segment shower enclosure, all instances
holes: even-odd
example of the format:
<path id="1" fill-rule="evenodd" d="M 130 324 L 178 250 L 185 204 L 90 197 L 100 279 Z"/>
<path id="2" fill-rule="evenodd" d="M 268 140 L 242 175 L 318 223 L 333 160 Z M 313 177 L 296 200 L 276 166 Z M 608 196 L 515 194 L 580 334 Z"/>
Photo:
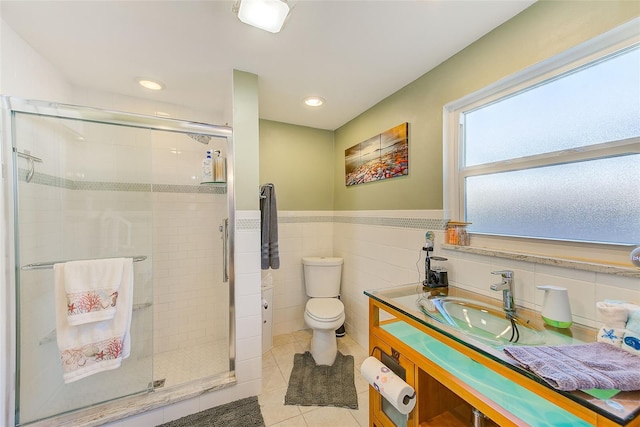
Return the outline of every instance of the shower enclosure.
<path id="1" fill-rule="evenodd" d="M 92 408 L 117 399 L 150 392 L 167 393 L 205 381 L 211 390 L 234 382 L 233 267 L 233 172 L 231 131 L 228 127 L 3 97 L 3 125 L 3 151 L 12 158 L 12 171 L 6 171 L 13 195 L 13 231 L 15 271 L 13 287 L 16 301 L 15 314 L 16 425 L 27 425 Z M 66 261 L 111 258 L 133 258 L 134 284 L 130 330 L 131 352 L 119 368 L 98 373 L 71 383 L 64 384 L 61 357 L 57 344 L 56 317 L 62 310 L 54 305 L 54 264 Z M 201 163 L 207 150 L 220 150 L 227 159 L 227 181 L 201 183 Z M 72 362 L 80 364 L 101 355 L 86 350 Z"/>

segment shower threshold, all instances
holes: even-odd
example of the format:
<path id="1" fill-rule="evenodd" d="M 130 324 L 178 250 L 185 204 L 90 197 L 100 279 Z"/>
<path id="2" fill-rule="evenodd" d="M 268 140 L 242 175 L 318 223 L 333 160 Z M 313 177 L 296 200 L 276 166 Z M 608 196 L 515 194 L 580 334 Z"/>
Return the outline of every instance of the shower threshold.
<path id="1" fill-rule="evenodd" d="M 178 385 L 149 392 L 121 398 L 103 404 L 27 424 L 31 427 L 51 427 L 65 425 L 72 425 L 76 427 L 95 427 L 120 420 L 149 411 L 200 396 L 206 393 L 224 389 L 235 385 L 237 381 L 235 371 L 231 371 L 212 377 L 194 381 L 182 385 Z"/>

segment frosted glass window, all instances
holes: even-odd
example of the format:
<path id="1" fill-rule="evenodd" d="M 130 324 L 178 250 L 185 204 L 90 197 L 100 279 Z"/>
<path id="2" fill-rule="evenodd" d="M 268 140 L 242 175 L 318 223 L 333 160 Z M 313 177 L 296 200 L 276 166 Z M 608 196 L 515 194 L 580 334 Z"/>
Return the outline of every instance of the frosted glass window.
<path id="1" fill-rule="evenodd" d="M 466 217 L 473 222 L 473 231 L 488 234 L 508 235 L 577 241 L 637 244 L 640 240 L 640 154 L 609 158 L 470 177 L 466 178 Z"/>
<path id="2" fill-rule="evenodd" d="M 623 245 L 636 245 L 640 243 L 640 55 L 640 44 L 636 41 L 605 42 L 604 38 L 596 43 L 585 45 L 546 61 L 542 66 L 531 68 L 511 77 L 506 84 L 499 84 L 470 95 L 468 103 L 456 106 L 452 117 L 458 125 L 453 133 L 457 147 L 456 210 L 457 218 L 472 223 L 467 229 L 472 233 L 578 242 L 590 242 Z"/>
<path id="3" fill-rule="evenodd" d="M 640 47 L 635 47 L 554 78 L 460 115 L 464 124 L 465 155 L 462 161 L 466 167 L 551 152 L 572 149 L 634 137 L 640 135 Z"/>

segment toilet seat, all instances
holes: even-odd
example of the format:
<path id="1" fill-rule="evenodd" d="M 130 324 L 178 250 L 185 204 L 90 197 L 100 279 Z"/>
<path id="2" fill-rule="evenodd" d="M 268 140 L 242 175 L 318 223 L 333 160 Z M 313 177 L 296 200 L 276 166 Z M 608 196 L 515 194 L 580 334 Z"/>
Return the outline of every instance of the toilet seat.
<path id="1" fill-rule="evenodd" d="M 344 314 L 344 306 L 342 302 L 336 298 L 312 298 L 308 300 L 305 309 L 305 314 L 310 318 L 317 322 L 322 322 L 331 323 L 340 319 Z"/>

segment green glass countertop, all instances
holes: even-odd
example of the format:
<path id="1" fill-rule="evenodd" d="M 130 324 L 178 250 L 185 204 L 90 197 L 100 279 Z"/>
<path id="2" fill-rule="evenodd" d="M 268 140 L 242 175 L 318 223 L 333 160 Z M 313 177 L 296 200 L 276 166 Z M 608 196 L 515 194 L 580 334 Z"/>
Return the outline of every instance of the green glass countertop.
<path id="1" fill-rule="evenodd" d="M 416 302 L 423 292 L 421 283 L 415 283 L 388 288 L 364 291 L 365 295 L 387 306 L 390 310 L 383 310 L 393 316 L 395 311 L 410 318 L 427 328 L 453 340 L 511 369 L 621 425 L 627 424 L 640 415 L 640 391 L 626 392 L 619 392 L 615 390 L 581 390 L 568 392 L 556 390 L 538 376 L 518 365 L 504 353 L 502 347 L 487 345 L 456 329 L 433 319 L 420 311 Z M 524 419 L 531 410 L 538 418 L 543 416 L 540 409 L 550 405 L 558 410 L 561 409 L 523 387 L 516 384 L 486 367 L 473 363 L 478 371 L 462 371 L 455 374 L 482 393 L 495 400 L 490 393 L 504 394 L 505 398 L 504 408 Z M 449 364 L 447 358 L 465 358 L 470 361 L 467 357 L 423 332 L 403 322 L 388 323 L 383 328 L 407 343 L 413 348 L 440 365 Z M 545 345 L 567 345 L 584 343 L 571 335 L 552 329 L 545 331 Z M 508 387 L 518 387 L 518 392 L 529 397 L 523 400 L 523 408 L 530 404 L 529 410 L 520 408 L 509 409 L 509 405 L 516 405 L 513 392 L 505 392 Z M 587 424 L 556 424 L 550 419 L 545 419 L 547 424 L 531 423 L 537 425 L 589 425 Z M 496 381 L 512 384 L 512 386 L 503 385 L 495 387 Z M 457 363 L 453 363 L 451 370 L 457 369 Z M 381 313 L 381 320 L 385 319 L 385 315 Z M 448 354 L 444 359 L 441 354 Z M 533 406 L 532 401 L 539 402 Z M 577 418 L 577 422 L 583 422 Z"/>

